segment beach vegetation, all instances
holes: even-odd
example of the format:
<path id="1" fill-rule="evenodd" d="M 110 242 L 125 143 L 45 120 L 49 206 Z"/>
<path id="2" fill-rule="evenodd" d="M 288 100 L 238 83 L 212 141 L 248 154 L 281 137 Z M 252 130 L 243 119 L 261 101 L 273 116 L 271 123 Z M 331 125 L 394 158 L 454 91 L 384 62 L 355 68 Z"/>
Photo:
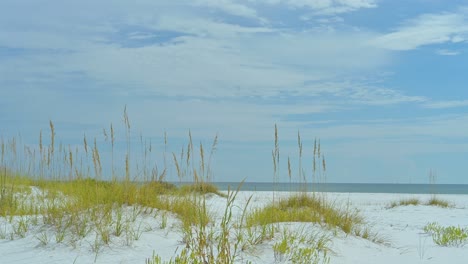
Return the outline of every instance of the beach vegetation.
<path id="1" fill-rule="evenodd" d="M 292 231 L 286 228 L 284 228 L 281 232 L 280 238 L 273 246 L 275 261 L 280 263 L 286 261 L 293 263 L 312 263 L 316 264 L 321 263 L 329 263 L 330 259 L 327 254 L 330 252 L 328 245 L 330 241 L 330 237 L 319 233 L 299 231 Z"/>
<path id="2" fill-rule="evenodd" d="M 215 136 L 210 150 L 206 151 L 202 143 L 195 145 L 190 130 L 188 134 L 188 142 L 179 153 L 166 154 L 168 141 L 164 133 L 163 166 L 150 165 L 153 149 L 152 144 L 140 138 L 140 154 L 131 145 L 136 144 L 126 107 L 123 114 L 124 125 L 124 156 L 120 160 L 114 152 L 118 143 L 115 126 L 111 124 L 109 130 L 103 129 L 103 138 L 83 136 L 81 146 L 66 146 L 58 140 L 54 123 L 50 120 L 48 137 L 40 130 L 38 147 L 20 146 L 16 138 L 9 140 L 0 139 L 1 152 L 0 161 L 0 215 L 6 224 L 0 228 L 0 238 L 15 240 L 32 234 L 40 246 L 61 244 L 74 248 L 86 246 L 95 256 L 95 261 L 103 250 L 117 244 L 129 246 L 156 227 L 180 233 L 182 247 L 168 263 L 235 263 L 243 253 L 254 252 L 258 245 L 270 245 L 276 258 L 295 263 L 328 263 L 331 237 L 322 227 L 341 230 L 346 234 L 357 235 L 367 238 L 375 237 L 357 210 L 353 209 L 349 202 L 343 205 L 328 200 L 325 194 L 319 194 L 305 187 L 290 197 L 279 196 L 276 189 L 280 179 L 280 155 L 278 130 L 275 125 L 275 142 L 272 154 L 274 170 L 273 202 L 264 208 L 250 209 L 251 196 L 242 204 L 237 203 L 240 185 L 235 190 L 220 191 L 212 183 L 211 161 L 217 147 L 218 137 Z M 299 164 L 298 179 L 304 183 L 326 181 L 326 161 L 318 140 L 314 140 L 311 180 L 307 177 L 302 161 L 303 150 L 301 137 L 298 132 Z M 319 227 L 317 232 L 308 232 L 289 229 L 285 222 L 301 222 Z M 210 208 L 210 200 L 214 195 L 225 200 L 225 210 L 219 215 Z M 168 161 L 172 160 L 180 185 L 166 182 Z M 160 220 L 160 225 L 147 226 L 144 221 L 148 216 Z M 148 263 L 166 263 L 156 254 L 147 260 Z M 289 183 L 293 180 L 291 159 L 288 158 Z M 104 160 L 110 161 L 110 170 L 104 169 Z M 176 224 L 168 223 L 168 216 L 174 216 Z M 100 149 L 105 143 L 109 145 L 104 152 Z M 121 163 L 119 169 L 116 164 L 119 159 Z"/>
<path id="3" fill-rule="evenodd" d="M 425 204 L 428 205 L 441 207 L 445 208 L 452 207 L 454 206 L 447 201 L 443 199 L 438 198 L 436 188 L 437 176 L 438 178 L 437 173 L 435 170 L 431 169 L 429 172 L 429 181 L 431 188 L 431 197 L 427 203 Z"/>
<path id="4" fill-rule="evenodd" d="M 279 196 L 273 192 L 273 199 L 271 203 L 261 208 L 257 208 L 251 211 L 247 217 L 246 222 L 247 226 L 251 227 L 256 226 L 266 226 L 276 223 L 295 222 L 314 223 L 327 228 L 342 230 L 346 235 L 354 235 L 363 237 L 374 242 L 385 243 L 385 239 L 381 237 L 368 226 L 357 210 L 354 209 L 349 202 L 343 205 L 335 201 L 329 201 L 324 193 L 315 192 L 315 189 L 309 190 L 305 187 L 302 188 L 288 197 L 275 198 Z M 310 180 L 313 184 L 326 181 L 326 165 L 325 156 L 321 148 L 320 140 L 315 139 L 312 154 L 312 167 Z M 279 140 L 277 128 L 275 125 L 275 140 L 274 149 L 272 153 L 273 159 L 273 178 L 276 183 L 279 173 L 279 163 L 280 159 Z M 303 144 L 299 131 L 298 133 L 298 140 L 299 180 L 304 183 L 303 186 L 307 186 L 307 176 L 305 171 L 302 166 Z M 292 173 L 290 157 L 287 160 L 288 177 L 291 183 Z"/>
<path id="5" fill-rule="evenodd" d="M 468 242 L 468 228 L 464 228 L 459 226 L 453 226 L 443 227 L 438 223 L 434 222 L 426 225 L 423 229 L 424 231 L 432 236 L 434 243 L 440 246 L 449 247 L 460 247 L 466 245 Z"/>
<path id="6" fill-rule="evenodd" d="M 182 194 L 196 193 L 201 195 L 212 194 L 218 195 L 218 196 L 227 198 L 227 195 L 219 190 L 217 186 L 211 183 L 205 182 L 194 182 L 196 183 L 186 184 L 182 185 L 179 189 L 179 192 Z"/>
<path id="7" fill-rule="evenodd" d="M 311 222 L 335 228 L 336 227 L 341 229 L 347 234 L 352 232 L 355 226 L 363 224 L 363 220 L 356 211 L 346 207 L 340 208 L 335 204 L 331 203 L 326 200 L 321 198 L 318 194 L 313 194 L 301 193 L 280 200 L 276 203 L 272 204 L 260 209 L 256 209 L 247 217 L 247 226 L 260 225 L 264 225 L 279 222 Z"/>
<path id="8" fill-rule="evenodd" d="M 432 206 L 436 206 L 444 208 L 449 208 L 454 206 L 448 201 L 440 198 L 433 196 L 427 201 L 426 205 Z"/>
<path id="9" fill-rule="evenodd" d="M 417 198 L 413 198 L 401 199 L 397 201 L 393 201 L 385 207 L 388 209 L 390 209 L 401 206 L 416 206 L 420 205 L 425 206 L 436 206 L 444 208 L 449 208 L 454 206 L 449 202 L 445 200 L 432 195 L 430 199 L 426 201 L 422 201 L 421 199 Z"/>
<path id="10" fill-rule="evenodd" d="M 402 199 L 397 201 L 393 201 L 386 207 L 389 208 L 394 208 L 400 206 L 407 206 L 412 205 L 414 206 L 419 205 L 421 204 L 421 200 L 417 198 L 409 198 L 407 199 Z"/>
<path id="11" fill-rule="evenodd" d="M 117 143 L 114 127 L 111 123 L 109 134 L 104 128 L 104 142 L 111 144 L 111 179 L 103 180 L 102 155 L 95 138 L 90 140 L 85 134 L 82 146 L 75 149 L 57 141 L 54 122 L 49 122 L 50 132 L 49 143 L 47 143 L 43 131 L 39 133 L 38 149 L 18 145 L 22 141 L 15 138 L 9 140 L 0 139 L 1 154 L 0 161 L 0 216 L 8 222 L 1 229 L 1 237 L 12 239 L 22 238 L 31 233 L 42 246 L 52 243 L 69 245 L 74 248 L 87 244 L 96 255 L 104 248 L 113 245 L 112 241 L 120 241 L 129 246 L 151 228 L 142 222 L 144 217 L 152 216 L 161 218 L 160 228 L 167 228 L 167 214 L 175 215 L 180 222 L 181 229 L 206 227 L 212 220 L 205 203 L 205 194 L 212 193 L 228 197 L 206 181 L 211 166 L 204 160 L 203 145 L 200 145 L 199 169 L 193 160 L 194 150 L 190 133 L 189 151 L 179 155 L 185 160 L 183 168 L 187 174 L 192 171 L 193 183 L 180 187 L 165 181 L 167 169 L 148 168 L 147 162 L 150 158 L 152 146 L 141 139 L 142 159 L 141 164 L 133 165 L 130 157 L 131 149 L 130 121 L 125 108 L 124 121 L 127 152 L 124 161 L 124 175 L 120 178 L 114 164 L 114 147 Z M 218 141 L 216 136 L 210 158 Z M 132 177 L 133 170 L 141 176 Z"/>

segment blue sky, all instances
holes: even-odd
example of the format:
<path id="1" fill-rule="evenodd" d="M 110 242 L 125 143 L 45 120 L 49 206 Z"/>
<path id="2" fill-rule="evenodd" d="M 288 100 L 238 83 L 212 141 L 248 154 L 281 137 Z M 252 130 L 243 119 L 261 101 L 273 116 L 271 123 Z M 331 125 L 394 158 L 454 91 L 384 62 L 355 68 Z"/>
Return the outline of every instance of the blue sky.
<path id="1" fill-rule="evenodd" d="M 468 76 L 465 72 L 468 61 L 468 2 L 462 1 L 425 0 L 399 1 L 369 0 L 222 0 L 55 1 L 51 0 L 33 1 L 1 0 L 0 7 L 0 133 L 5 139 L 20 134 L 25 143 L 32 146 L 37 143 L 39 130 L 47 131 L 49 119 L 54 121 L 58 138 L 66 145 L 79 144 L 85 134 L 103 144 L 102 128 L 121 123 L 123 109 L 126 104 L 132 125 L 132 140 L 137 142 L 141 134 L 161 149 L 165 130 L 168 134 L 170 152 L 179 150 L 191 129 L 194 140 L 209 146 L 215 134 L 219 133 L 219 144 L 213 163 L 215 181 L 272 181 L 271 153 L 274 143 L 274 125 L 278 124 L 283 171 L 288 156 L 297 164 L 297 130 L 301 131 L 306 155 L 304 164 L 309 164 L 314 138 L 320 138 L 328 165 L 327 178 L 328 182 L 427 183 L 429 169 L 437 171 L 437 183 L 468 183 Z M 125 133 L 121 124 L 118 140 L 124 141 Z"/>

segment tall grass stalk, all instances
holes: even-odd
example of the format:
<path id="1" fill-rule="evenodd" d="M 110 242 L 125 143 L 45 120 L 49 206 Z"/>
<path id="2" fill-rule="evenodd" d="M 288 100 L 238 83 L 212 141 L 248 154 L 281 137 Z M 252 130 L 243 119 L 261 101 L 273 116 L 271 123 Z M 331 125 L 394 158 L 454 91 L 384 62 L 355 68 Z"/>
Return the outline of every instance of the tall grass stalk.
<path id="1" fill-rule="evenodd" d="M 111 145 L 111 173 L 112 181 L 114 181 L 116 180 L 115 169 L 114 160 L 114 156 L 115 138 L 115 134 L 112 122 L 110 125 Z"/>
<path id="2" fill-rule="evenodd" d="M 195 212 L 201 208 L 194 198 L 201 201 L 197 194 L 189 195 L 164 182 L 166 169 L 158 172 L 156 165 L 153 171 L 157 176 L 158 182 L 153 181 L 141 184 L 131 180 L 130 153 L 130 121 L 125 107 L 124 112 L 124 122 L 126 130 L 127 150 L 125 154 L 125 177 L 123 181 L 117 181 L 114 162 L 114 149 L 117 143 L 113 123 L 110 127 L 110 136 L 105 129 L 103 132 L 106 144 L 110 138 L 111 152 L 111 181 L 104 181 L 102 157 L 96 137 L 91 145 L 85 133 L 83 137 L 81 150 L 65 146 L 57 141 L 54 122 L 50 121 L 50 144 L 44 145 L 42 129 L 39 133 L 38 157 L 25 145 L 23 154 L 18 153 L 18 143 L 16 137 L 8 141 L 1 138 L 0 145 L 0 214 L 13 218 L 18 215 L 27 215 L 36 216 L 35 224 L 50 227 L 54 232 L 58 243 L 66 242 L 63 237 L 69 237 L 73 241 L 78 241 L 91 232 L 97 232 L 105 245 L 109 242 L 108 230 L 103 227 L 115 225 L 116 234 L 122 234 L 122 217 L 118 212 L 122 206 L 141 206 L 175 213 L 182 222 L 192 225 L 202 222 L 205 226 L 209 218 L 206 208 L 195 218 Z M 201 156 L 202 175 L 198 172 L 192 164 L 193 145 L 190 132 L 189 150 L 187 154 L 187 167 L 185 171 L 192 174 L 193 179 L 203 181 L 211 175 L 210 162 L 217 144 L 217 135 L 214 141 L 208 162 Z M 151 158 L 151 144 L 141 141 L 144 151 L 143 172 L 144 180 L 148 180 L 147 174 L 148 164 L 146 160 Z M 20 171 L 36 173 L 40 176 L 28 175 L 24 178 L 17 176 Z M 22 234 L 24 223 L 17 225 L 17 234 Z M 22 169 L 36 164 L 39 169 Z M 130 230 L 128 234 L 138 238 L 137 233 Z M 20 155 L 31 162 L 20 161 Z M 90 162 L 94 168 L 94 173 L 90 173 Z M 205 185 L 201 185 L 204 191 L 210 189 Z M 203 146 L 200 145 L 201 155 L 204 155 Z M 28 186 L 38 190 L 32 193 Z M 165 143 L 167 146 L 167 135 L 165 135 Z"/>
<path id="3" fill-rule="evenodd" d="M 19 173 L 27 163 L 19 161 L 17 140 L 1 141 L 1 157 L 0 190 L 0 213 L 8 217 L 15 226 L 12 240 L 27 234 L 37 225 L 51 233 L 35 235 L 41 244 L 53 242 L 75 247 L 84 241 L 92 241 L 88 246 L 98 256 L 104 246 L 109 247 L 113 245 L 113 239 L 122 238 L 128 245 L 140 238 L 144 229 L 139 222 L 147 211 L 160 211 L 164 214 L 173 214 L 178 218 L 186 249 L 181 251 L 178 258 L 187 261 L 179 263 L 234 263 L 248 247 L 252 248 L 278 235 L 278 222 L 305 221 L 338 228 L 351 234 L 361 222 L 361 217 L 348 207 L 344 208 L 306 193 L 284 199 L 277 198 L 280 179 L 280 155 L 278 127 L 275 123 L 274 148 L 272 152 L 274 189 L 272 204 L 249 213 L 247 209 L 252 198 L 248 198 L 243 208 L 237 202 L 241 184 L 235 191 L 228 190 L 227 194 L 218 191 L 213 185 L 212 162 L 218 143 L 218 135 L 215 136 L 210 151 L 206 150 L 202 142 L 195 147 L 191 131 L 188 131 L 188 143 L 184 144 L 180 153 L 172 152 L 172 158 L 180 183 L 184 178 L 193 181 L 188 187 L 177 187 L 165 181 L 168 145 L 167 134 L 164 132 L 164 169 L 159 171 L 157 165 L 152 168 L 152 145 L 139 136 L 143 158 L 141 163 L 135 161 L 134 150 L 138 151 L 131 139 L 130 120 L 125 106 L 123 116 L 125 128 L 124 150 L 121 159 L 114 158 L 119 143 L 115 136 L 114 125 L 110 124 L 110 135 L 103 129 L 104 144 L 111 144 L 111 175 L 104 175 L 105 153 L 97 138 L 83 135 L 83 145 L 76 148 L 62 144 L 56 136 L 54 123 L 50 121 L 51 140 L 50 145 L 44 144 L 42 130 L 39 134 L 39 153 L 38 158 L 28 149 L 26 157 L 34 160 L 33 164 L 38 165 L 40 177 L 24 176 Z M 313 184 L 316 178 L 324 179 L 325 161 L 319 142 L 315 141 L 314 148 Z M 225 209 L 217 220 L 209 205 L 210 193 L 215 193 L 226 200 Z M 298 263 L 318 252 L 306 247 L 297 247 L 304 251 L 289 251 L 291 258 L 298 259 Z M 299 167 L 299 180 L 307 182 L 302 162 L 303 148 L 301 136 L 298 131 Z M 288 175 L 291 187 L 293 178 L 293 163 L 288 155 Z M 289 248 L 297 244 L 291 235 L 285 235 Z M 151 166 L 152 178 L 148 177 L 148 170 Z M 121 168 L 119 181 L 117 168 Z M 234 212 L 241 210 L 237 217 Z M 116 166 L 118 160 L 123 164 Z M 106 182 L 106 176 L 112 179 Z"/>
<path id="4" fill-rule="evenodd" d="M 290 157 L 288 156 L 288 170 L 289 184 L 290 182 L 289 187 L 289 191 L 292 192 L 292 175 L 291 166 Z"/>
<path id="5" fill-rule="evenodd" d="M 275 195 L 278 190 L 278 186 L 280 172 L 279 163 L 280 157 L 279 148 L 279 144 L 278 131 L 277 124 L 275 124 L 274 133 L 274 150 L 272 151 L 273 169 L 274 169 L 273 174 L 273 183 L 274 187 L 273 194 L 273 203 L 275 200 Z"/>
<path id="6" fill-rule="evenodd" d="M 48 149 L 48 155 L 47 164 L 49 171 L 51 167 L 54 155 L 55 141 L 55 132 L 54 125 L 52 121 L 49 121 L 50 130 L 51 134 L 51 141 L 50 145 Z"/>
<path id="7" fill-rule="evenodd" d="M 301 138 L 300 133 L 298 130 L 297 137 L 298 149 L 299 153 L 298 162 L 299 162 L 298 167 L 298 178 L 299 182 L 304 182 L 304 189 L 303 191 L 307 192 L 307 180 L 305 176 L 305 172 L 303 171 L 302 164 L 303 146 L 303 144 Z"/>

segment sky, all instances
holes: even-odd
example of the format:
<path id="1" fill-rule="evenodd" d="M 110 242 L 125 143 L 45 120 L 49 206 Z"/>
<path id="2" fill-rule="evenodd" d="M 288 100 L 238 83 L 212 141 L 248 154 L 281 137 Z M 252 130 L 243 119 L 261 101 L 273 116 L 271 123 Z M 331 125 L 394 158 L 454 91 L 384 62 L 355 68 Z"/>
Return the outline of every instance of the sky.
<path id="1" fill-rule="evenodd" d="M 278 127 L 281 181 L 287 181 L 287 158 L 291 159 L 294 180 L 299 178 L 297 136 L 299 130 L 303 144 L 303 170 L 311 176 L 313 143 L 318 138 L 327 163 L 326 182 L 385 183 L 429 183 L 429 170 L 436 171 L 437 183 L 468 184 L 468 76 L 465 72 L 468 64 L 468 1 L 420 0 L 133 0 L 72 1 L 44 0 L 1 0 L 0 7 L 0 134 L 5 140 L 19 135 L 26 146 L 37 147 L 39 131 L 48 132 L 50 119 L 54 122 L 57 139 L 65 145 L 80 145 L 84 135 L 104 145 L 103 130 L 114 124 L 118 141 L 124 145 L 126 136 L 122 118 L 125 106 L 131 123 L 130 137 L 135 153 L 143 138 L 169 157 L 187 143 L 189 130 L 194 142 L 203 144 L 208 150 L 216 134 L 220 138 L 212 160 L 213 178 L 217 181 L 273 181 L 274 126 Z M 161 154 L 156 154 L 150 162 L 161 165 Z M 164 147 L 164 133 L 167 133 L 168 145 Z M 172 168 L 167 177 L 175 180 Z"/>

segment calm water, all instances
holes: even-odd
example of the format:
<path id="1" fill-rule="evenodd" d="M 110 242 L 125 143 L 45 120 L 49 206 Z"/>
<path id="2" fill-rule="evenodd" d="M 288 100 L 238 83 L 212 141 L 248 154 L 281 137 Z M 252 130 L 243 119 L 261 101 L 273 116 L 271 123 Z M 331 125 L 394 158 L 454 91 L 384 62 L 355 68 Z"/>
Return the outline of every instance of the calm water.
<path id="1" fill-rule="evenodd" d="M 359 193 L 398 193 L 421 194 L 468 194 L 468 185 L 460 184 L 373 184 L 351 183 L 331 183 L 319 184 L 285 183 L 279 183 L 275 184 L 271 183 L 246 182 L 241 186 L 241 190 L 248 191 L 271 191 L 275 190 L 280 191 L 299 191 L 307 187 L 307 191 L 332 192 Z M 239 185 L 239 183 L 229 182 L 216 182 L 215 185 L 221 190 L 236 189 Z"/>

